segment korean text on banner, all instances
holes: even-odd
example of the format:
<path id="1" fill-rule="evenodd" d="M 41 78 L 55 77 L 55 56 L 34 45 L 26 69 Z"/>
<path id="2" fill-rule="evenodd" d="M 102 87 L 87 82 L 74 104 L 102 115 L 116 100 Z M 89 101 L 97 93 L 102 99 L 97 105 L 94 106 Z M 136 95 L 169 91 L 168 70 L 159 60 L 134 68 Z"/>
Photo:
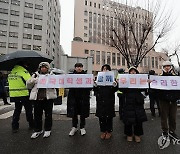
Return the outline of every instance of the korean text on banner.
<path id="1" fill-rule="evenodd" d="M 145 89 L 149 87 L 148 85 L 147 78 L 148 80 L 148 75 L 146 74 L 119 74 L 118 77 L 119 88 L 136 88 Z"/>
<path id="2" fill-rule="evenodd" d="M 97 81 L 96 79 L 97 85 L 102 86 L 112 86 L 114 81 L 114 72 L 110 71 L 106 72 L 98 72 Z"/>

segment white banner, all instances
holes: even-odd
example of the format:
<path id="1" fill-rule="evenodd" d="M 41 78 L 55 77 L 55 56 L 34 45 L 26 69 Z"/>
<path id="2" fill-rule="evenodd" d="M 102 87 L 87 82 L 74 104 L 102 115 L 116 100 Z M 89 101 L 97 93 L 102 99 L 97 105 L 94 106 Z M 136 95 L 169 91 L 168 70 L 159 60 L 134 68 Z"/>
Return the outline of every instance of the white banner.
<path id="1" fill-rule="evenodd" d="M 98 72 L 97 81 L 96 79 L 97 85 L 102 86 L 112 86 L 114 81 L 114 72 L 110 71 L 106 72 Z"/>
<path id="2" fill-rule="evenodd" d="M 39 79 L 38 80 L 37 88 L 92 88 L 93 86 L 93 74 L 66 74 L 68 75 L 62 74 L 64 75 L 40 75 Z"/>
<path id="3" fill-rule="evenodd" d="M 118 76 L 119 82 L 118 80 L 119 86 L 119 88 L 142 88 L 140 89 L 144 88 L 148 88 L 149 87 L 148 85 L 147 78 L 148 80 L 148 75 L 146 74 L 119 74 Z"/>
<path id="4" fill-rule="evenodd" d="M 150 75 L 150 80 L 152 80 L 151 84 L 150 82 L 150 87 L 154 89 L 158 89 L 171 90 L 180 90 L 180 77 L 178 76 L 158 76 Z"/>

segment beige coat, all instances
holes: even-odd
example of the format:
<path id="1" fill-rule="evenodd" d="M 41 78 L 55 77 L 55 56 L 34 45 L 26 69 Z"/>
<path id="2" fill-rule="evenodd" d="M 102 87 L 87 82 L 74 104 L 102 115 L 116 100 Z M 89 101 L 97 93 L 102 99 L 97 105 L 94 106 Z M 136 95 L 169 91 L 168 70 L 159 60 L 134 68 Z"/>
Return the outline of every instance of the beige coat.
<path id="1" fill-rule="evenodd" d="M 37 77 L 36 78 L 34 73 L 31 78 L 28 80 L 27 79 L 26 85 L 28 89 L 31 89 L 30 96 L 30 98 L 28 99 L 33 100 L 37 100 L 37 96 L 39 88 L 37 88 L 37 84 L 38 80 L 40 74 L 37 72 L 36 73 Z M 46 91 L 46 97 L 49 101 L 49 99 L 53 99 L 57 98 L 57 93 L 55 88 L 47 88 Z M 50 74 L 52 74 L 51 72 Z"/>

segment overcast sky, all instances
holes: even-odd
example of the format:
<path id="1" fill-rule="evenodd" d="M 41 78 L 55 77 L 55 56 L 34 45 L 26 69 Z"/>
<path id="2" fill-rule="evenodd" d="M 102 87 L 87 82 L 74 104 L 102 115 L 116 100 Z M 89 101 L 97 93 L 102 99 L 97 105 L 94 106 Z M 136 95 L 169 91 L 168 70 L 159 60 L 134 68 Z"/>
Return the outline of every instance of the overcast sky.
<path id="1" fill-rule="evenodd" d="M 73 38 L 74 31 L 73 26 L 74 28 L 74 0 L 58 0 L 60 1 L 61 9 L 61 23 L 60 28 L 61 26 L 60 42 L 66 54 L 70 55 L 71 53 L 71 42 Z M 176 45 L 175 44 L 179 43 L 180 45 L 180 0 L 161 0 L 163 5 L 166 4 L 167 4 L 166 10 L 171 10 L 172 12 L 171 18 L 175 21 L 173 28 L 170 32 L 165 41 L 157 46 L 156 49 L 157 50 L 159 51 L 162 48 L 171 48 Z M 146 0 L 138 0 L 139 1 L 137 2 L 142 2 Z M 85 0 L 82 0 L 82 4 L 84 1 Z M 137 0 L 135 0 L 136 2 Z"/>

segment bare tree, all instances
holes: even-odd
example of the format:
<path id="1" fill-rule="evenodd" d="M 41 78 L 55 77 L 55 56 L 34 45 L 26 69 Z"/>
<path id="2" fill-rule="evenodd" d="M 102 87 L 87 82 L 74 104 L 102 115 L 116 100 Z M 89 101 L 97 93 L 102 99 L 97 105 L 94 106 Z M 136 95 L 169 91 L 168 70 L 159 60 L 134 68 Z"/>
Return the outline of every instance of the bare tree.
<path id="1" fill-rule="evenodd" d="M 165 15 L 164 10 L 165 8 L 161 9 L 161 4 L 158 0 L 155 4 L 150 2 L 149 0 L 145 0 L 144 9 L 138 6 L 138 2 L 132 8 L 131 0 L 126 0 L 126 3 L 122 5 L 120 0 L 116 1 L 104 0 L 104 9 L 107 9 L 114 17 L 114 23 L 110 23 L 110 32 L 102 39 L 106 40 L 106 43 L 115 48 L 119 51 L 126 60 L 128 68 L 131 66 L 139 67 L 138 66 L 146 55 L 152 50 L 153 50 L 156 44 L 158 44 L 160 39 L 164 37 L 171 28 L 173 23 L 170 23 L 170 13 L 166 13 L 169 15 Z"/>

